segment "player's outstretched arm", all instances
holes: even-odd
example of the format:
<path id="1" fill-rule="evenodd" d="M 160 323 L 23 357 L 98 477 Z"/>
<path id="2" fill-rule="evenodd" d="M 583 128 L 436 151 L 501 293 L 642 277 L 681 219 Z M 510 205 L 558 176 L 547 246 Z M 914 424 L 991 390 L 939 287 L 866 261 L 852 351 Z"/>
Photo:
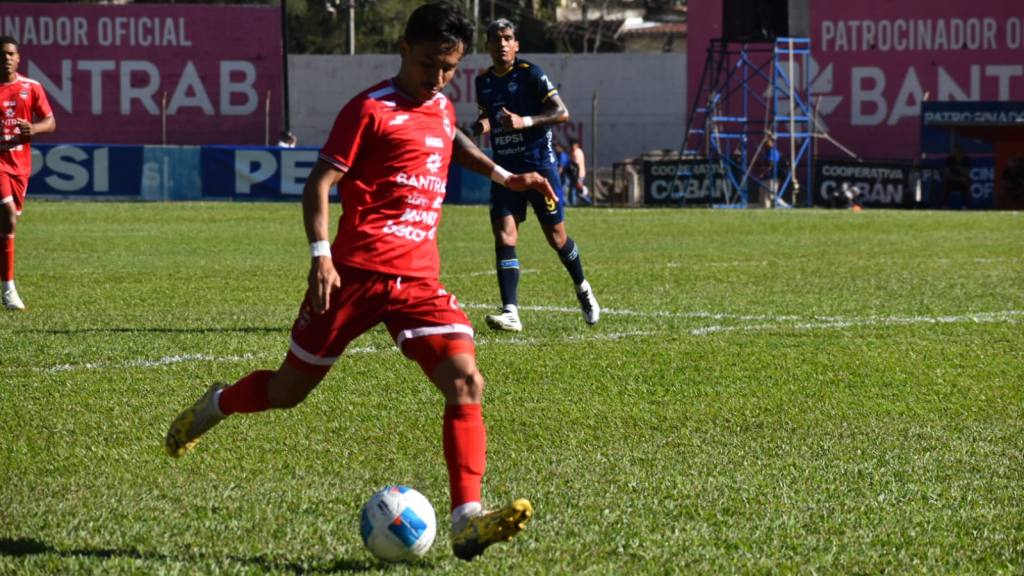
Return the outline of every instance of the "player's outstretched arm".
<path id="1" fill-rule="evenodd" d="M 507 188 L 514 191 L 521 192 L 532 189 L 543 194 L 550 202 L 558 203 L 558 197 L 548 180 L 543 176 L 536 172 L 527 172 L 529 173 L 511 174 L 507 179 L 503 185 Z"/>
<path id="2" fill-rule="evenodd" d="M 453 159 L 462 166 L 475 172 L 485 175 L 489 175 L 494 168 L 495 164 L 474 142 L 459 129 L 457 128 L 455 132 L 455 136 L 453 144 Z"/>
<path id="3" fill-rule="evenodd" d="M 340 278 L 335 268 L 331 257 L 329 235 L 329 192 L 345 174 L 323 160 L 318 160 L 306 181 L 302 198 L 304 226 L 311 250 L 311 265 L 308 277 L 309 291 L 314 309 L 318 313 L 324 313 L 329 306 L 331 292 L 340 287 Z"/>
<path id="4" fill-rule="evenodd" d="M 453 157 L 460 165 L 477 173 L 489 176 L 492 180 L 514 191 L 520 192 L 532 189 L 542 193 L 550 200 L 557 202 L 558 198 L 547 179 L 535 172 L 520 174 L 512 174 L 497 165 L 464 134 L 457 128 L 453 148 Z"/>

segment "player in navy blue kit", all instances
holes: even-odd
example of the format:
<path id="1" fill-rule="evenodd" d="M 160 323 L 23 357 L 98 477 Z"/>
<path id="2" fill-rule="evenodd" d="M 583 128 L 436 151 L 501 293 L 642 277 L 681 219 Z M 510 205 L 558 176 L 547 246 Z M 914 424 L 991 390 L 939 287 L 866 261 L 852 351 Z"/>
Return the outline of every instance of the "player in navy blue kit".
<path id="1" fill-rule="evenodd" d="M 569 114 L 555 87 L 539 67 L 516 57 L 519 47 L 513 23 L 503 18 L 491 23 L 487 29 L 487 47 L 494 65 L 474 80 L 480 115 L 473 127 L 474 134 L 489 134 L 495 161 L 513 171 L 536 171 L 545 176 L 558 193 L 558 201 L 554 202 L 540 194 L 513 192 L 499 185 L 492 185 L 490 214 L 494 236 L 499 287 L 502 303 L 502 313 L 486 316 L 486 322 L 492 329 L 518 332 L 522 330 L 517 296 L 520 268 L 516 252 L 519 225 L 526 217 L 527 202 L 531 204 L 549 244 L 556 252 L 572 278 L 585 320 L 591 326 L 599 321 L 600 308 L 583 270 L 578 247 L 564 228 L 564 200 L 550 126 L 568 121 Z"/>

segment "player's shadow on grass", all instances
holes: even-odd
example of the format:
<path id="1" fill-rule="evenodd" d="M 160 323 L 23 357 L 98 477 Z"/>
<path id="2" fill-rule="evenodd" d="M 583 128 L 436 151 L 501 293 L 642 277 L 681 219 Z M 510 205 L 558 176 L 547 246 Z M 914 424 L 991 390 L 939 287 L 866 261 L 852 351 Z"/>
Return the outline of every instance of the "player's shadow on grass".
<path id="1" fill-rule="evenodd" d="M 189 556 L 177 557 L 154 553 L 147 553 L 132 549 L 107 549 L 101 548 L 57 549 L 41 541 L 30 538 L 12 538 L 0 537 L 0 556 L 16 557 L 42 555 L 52 555 L 67 558 L 93 558 L 100 559 L 127 558 L 152 561 L 185 562 L 192 560 L 210 560 L 212 556 Z M 262 557 L 250 557 L 224 556 L 225 559 L 258 567 L 265 571 L 283 571 L 298 574 L 319 574 L 364 572 L 381 567 L 379 563 L 367 559 L 340 559 L 321 566 L 314 566 Z"/>
<path id="2" fill-rule="evenodd" d="M 291 328 L 290 324 L 276 327 L 262 326 L 220 327 L 209 327 L 205 328 L 195 327 L 170 328 L 162 327 L 121 327 L 99 328 L 53 329 L 43 329 L 21 330 L 22 333 L 28 333 L 58 335 L 94 334 L 105 333 L 129 333 L 181 334 L 212 333 L 287 333 Z"/>

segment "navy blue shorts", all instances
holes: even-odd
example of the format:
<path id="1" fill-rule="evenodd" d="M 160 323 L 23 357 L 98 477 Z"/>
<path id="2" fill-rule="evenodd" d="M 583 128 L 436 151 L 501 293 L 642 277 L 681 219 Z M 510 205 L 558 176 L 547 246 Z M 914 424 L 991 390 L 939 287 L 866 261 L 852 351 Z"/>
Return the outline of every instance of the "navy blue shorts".
<path id="1" fill-rule="evenodd" d="M 525 192 L 518 192 L 512 191 L 496 183 L 492 183 L 491 190 L 490 215 L 492 221 L 512 214 L 517 222 L 525 221 L 527 203 L 531 204 L 540 224 L 551 225 L 558 224 L 564 220 L 564 199 L 557 167 L 551 166 L 535 169 L 549 181 L 558 198 L 557 203 L 552 203 L 542 194 L 533 190 Z"/>

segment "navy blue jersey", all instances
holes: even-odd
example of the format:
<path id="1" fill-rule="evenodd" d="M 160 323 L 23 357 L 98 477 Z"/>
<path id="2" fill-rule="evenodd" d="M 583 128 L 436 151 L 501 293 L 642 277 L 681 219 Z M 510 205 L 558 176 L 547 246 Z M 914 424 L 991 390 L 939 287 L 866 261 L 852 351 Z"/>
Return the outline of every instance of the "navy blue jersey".
<path id="1" fill-rule="evenodd" d="M 554 150 L 551 130 L 546 126 L 536 126 L 519 130 L 505 130 L 500 121 L 500 113 L 503 107 L 520 116 L 533 116 L 544 112 L 546 101 L 559 93 L 541 69 L 537 65 L 516 58 L 511 70 L 502 75 L 497 74 L 493 66 L 475 78 L 475 86 L 479 109 L 490 121 L 490 140 L 495 162 L 514 172 L 531 171 L 541 167 L 557 166 Z"/>

